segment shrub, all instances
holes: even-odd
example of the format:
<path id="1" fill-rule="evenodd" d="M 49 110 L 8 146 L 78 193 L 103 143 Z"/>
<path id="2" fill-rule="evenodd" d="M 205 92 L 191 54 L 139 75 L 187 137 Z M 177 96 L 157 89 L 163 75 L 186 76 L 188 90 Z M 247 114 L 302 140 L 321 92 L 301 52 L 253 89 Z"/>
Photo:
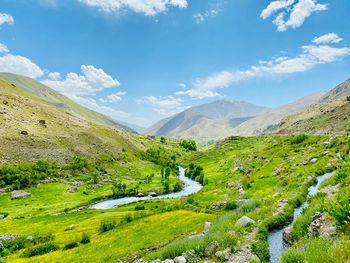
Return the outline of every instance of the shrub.
<path id="1" fill-rule="evenodd" d="M 193 140 L 187 139 L 183 139 L 185 140 L 181 140 L 180 145 L 183 148 L 188 151 L 197 151 L 197 149 L 196 142 Z"/>
<path id="2" fill-rule="evenodd" d="M 145 210 L 145 206 L 141 204 L 139 204 L 135 206 L 134 210 L 137 211 Z"/>
<path id="3" fill-rule="evenodd" d="M 263 202 L 264 201 L 260 198 L 254 197 L 256 198 L 253 198 L 246 203 L 242 205 L 240 209 L 245 213 L 248 213 L 255 210 L 256 208 L 260 208 L 262 206 Z"/>
<path id="4" fill-rule="evenodd" d="M 116 221 L 111 221 L 113 222 L 102 222 L 100 226 L 100 233 L 103 233 L 114 229 L 118 226 L 117 225 Z"/>
<path id="5" fill-rule="evenodd" d="M 128 223 L 132 222 L 134 219 L 132 215 L 130 214 L 128 214 L 123 218 L 123 222 Z"/>
<path id="6" fill-rule="evenodd" d="M 291 249 L 282 254 L 281 261 L 281 263 L 301 263 L 305 262 L 305 258 L 304 254 L 300 251 L 296 249 Z"/>
<path id="7" fill-rule="evenodd" d="M 83 233 L 80 243 L 82 244 L 86 244 L 90 243 L 90 237 L 87 233 Z"/>
<path id="8" fill-rule="evenodd" d="M 79 246 L 81 244 L 78 242 L 71 242 L 67 244 L 66 244 L 63 249 L 63 250 L 67 250 L 75 248 Z"/>
<path id="9" fill-rule="evenodd" d="M 59 247 L 57 244 L 51 243 L 45 243 L 47 244 L 43 244 L 36 247 L 27 249 L 26 251 L 22 253 L 21 257 L 32 257 L 49 253 L 55 251 L 59 249 Z"/>
<path id="10" fill-rule="evenodd" d="M 233 210 L 237 209 L 238 205 L 239 204 L 235 201 L 234 200 L 227 202 L 225 206 L 225 209 L 228 210 Z"/>
<path id="11" fill-rule="evenodd" d="M 304 134 L 299 134 L 301 135 L 296 135 L 291 137 L 290 142 L 292 144 L 299 144 L 305 141 L 308 137 L 308 136 Z"/>
<path id="12" fill-rule="evenodd" d="M 264 241 L 260 240 L 252 244 L 251 249 L 252 247 L 252 252 L 258 256 L 262 263 L 263 262 L 269 262 L 270 256 L 269 247 L 267 241 Z"/>
<path id="13" fill-rule="evenodd" d="M 176 182 L 173 189 L 174 192 L 178 192 L 182 190 L 183 188 L 183 186 L 181 182 Z"/>

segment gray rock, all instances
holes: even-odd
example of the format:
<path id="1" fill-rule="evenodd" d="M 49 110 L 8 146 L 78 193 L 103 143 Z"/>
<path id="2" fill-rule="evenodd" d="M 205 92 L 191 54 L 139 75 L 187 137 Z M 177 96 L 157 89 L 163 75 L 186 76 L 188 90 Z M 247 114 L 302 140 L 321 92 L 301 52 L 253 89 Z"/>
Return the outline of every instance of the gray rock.
<path id="1" fill-rule="evenodd" d="M 293 244 L 293 241 L 291 233 L 292 228 L 291 227 L 287 227 L 283 232 L 283 240 L 286 244 L 291 245 Z"/>
<path id="2" fill-rule="evenodd" d="M 153 197 L 157 197 L 159 195 L 155 192 L 151 192 L 150 191 L 149 196 Z"/>
<path id="3" fill-rule="evenodd" d="M 186 263 L 187 262 L 185 257 L 181 256 L 179 256 L 174 259 L 174 263 Z"/>
<path id="4" fill-rule="evenodd" d="M 34 240 L 33 236 L 28 236 L 26 239 L 27 241 L 32 242 Z"/>
<path id="5" fill-rule="evenodd" d="M 67 188 L 67 192 L 71 193 L 75 193 L 78 192 L 78 187 L 76 186 L 71 186 Z"/>
<path id="6" fill-rule="evenodd" d="M 162 261 L 162 263 L 174 263 L 174 260 L 170 259 L 165 259 L 167 260 Z"/>
<path id="7" fill-rule="evenodd" d="M 22 235 L 16 234 L 3 234 L 1 235 L 0 236 L 0 241 L 14 240 L 21 236 Z"/>
<path id="8" fill-rule="evenodd" d="M 259 258 L 254 254 L 253 254 L 248 246 L 244 247 L 238 252 L 233 254 L 232 254 L 230 258 L 227 262 L 232 263 L 249 263 L 253 261 L 254 262 L 260 262 Z"/>
<path id="9" fill-rule="evenodd" d="M 255 224 L 256 222 L 250 218 L 246 216 L 244 216 L 240 218 L 236 223 L 236 224 L 241 226 L 244 227 L 249 224 Z"/>
<path id="10" fill-rule="evenodd" d="M 146 196 L 142 193 L 138 193 L 137 197 L 143 197 Z"/>
<path id="11" fill-rule="evenodd" d="M 231 255 L 231 250 L 229 249 L 224 249 L 226 250 L 218 251 L 216 252 L 215 255 L 220 261 L 226 261 L 230 259 Z"/>
<path id="12" fill-rule="evenodd" d="M 219 245 L 217 241 L 213 241 L 215 242 L 210 243 L 207 248 L 206 248 L 204 253 L 205 255 L 205 256 L 209 257 L 215 255 L 216 252 L 218 251 Z"/>
<path id="13" fill-rule="evenodd" d="M 1 214 L 0 215 L 0 220 L 4 219 L 5 217 L 5 215 Z"/>
<path id="14" fill-rule="evenodd" d="M 33 195 L 30 193 L 18 190 L 15 191 L 12 191 L 11 194 L 11 199 L 20 199 L 27 198 Z"/>
<path id="15" fill-rule="evenodd" d="M 316 212 L 316 214 L 312 217 L 312 221 L 309 227 L 308 232 L 308 236 L 311 237 L 319 237 L 330 240 L 333 240 L 336 236 L 337 235 L 336 226 L 333 218 L 331 218 L 328 214 L 324 213 Z"/>
<path id="16" fill-rule="evenodd" d="M 314 158 L 310 160 L 310 163 L 313 164 L 317 162 L 319 160 L 316 158 Z"/>
<path id="17" fill-rule="evenodd" d="M 212 225 L 212 223 L 210 222 L 205 222 L 204 227 L 203 234 L 206 234 L 210 229 Z"/>
<path id="18" fill-rule="evenodd" d="M 216 210 L 224 208 L 226 204 L 226 202 L 217 202 L 212 204 L 212 209 L 216 209 Z"/>

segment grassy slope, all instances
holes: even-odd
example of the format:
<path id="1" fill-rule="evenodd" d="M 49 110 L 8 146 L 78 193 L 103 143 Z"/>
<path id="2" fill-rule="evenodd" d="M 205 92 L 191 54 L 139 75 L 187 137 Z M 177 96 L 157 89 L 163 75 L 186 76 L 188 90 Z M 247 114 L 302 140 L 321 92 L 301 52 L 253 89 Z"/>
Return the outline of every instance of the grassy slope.
<path id="1" fill-rule="evenodd" d="M 0 73 L 0 79 L 9 83 L 13 84 L 17 87 L 35 96 L 39 97 L 55 107 L 59 108 L 88 121 L 101 125 L 118 128 L 122 128 L 130 132 L 130 129 L 125 126 L 121 125 L 105 116 L 101 114 L 84 107 L 76 103 L 52 89 L 31 78 L 23 76 L 10 73 Z"/>

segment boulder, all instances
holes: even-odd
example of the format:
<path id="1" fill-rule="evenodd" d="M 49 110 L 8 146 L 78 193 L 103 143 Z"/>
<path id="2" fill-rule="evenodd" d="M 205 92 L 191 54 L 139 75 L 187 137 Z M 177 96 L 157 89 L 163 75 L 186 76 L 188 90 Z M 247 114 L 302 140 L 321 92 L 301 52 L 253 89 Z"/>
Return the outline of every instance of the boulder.
<path id="1" fill-rule="evenodd" d="M 212 209 L 216 209 L 216 210 L 224 208 L 226 204 L 226 202 L 217 202 L 212 204 Z"/>
<path id="2" fill-rule="evenodd" d="M 174 263 L 186 263 L 187 262 L 185 257 L 181 256 L 179 256 L 174 259 Z"/>
<path id="3" fill-rule="evenodd" d="M 215 242 L 210 243 L 205 250 L 204 255 L 205 253 L 205 256 L 209 257 L 213 256 L 217 252 L 219 247 L 219 243 L 217 241 L 213 241 Z"/>
<path id="4" fill-rule="evenodd" d="M 174 263 L 174 260 L 170 259 L 165 259 L 167 260 L 162 261 L 162 263 Z"/>
<path id="5" fill-rule="evenodd" d="M 39 124 L 44 127 L 46 128 L 47 126 L 47 124 L 45 120 L 39 120 Z"/>
<path id="6" fill-rule="evenodd" d="M 151 192 L 150 191 L 149 196 L 153 197 L 157 197 L 159 195 L 155 192 Z"/>
<path id="7" fill-rule="evenodd" d="M 0 220 L 5 219 L 6 216 L 2 214 L 0 214 Z"/>
<path id="8" fill-rule="evenodd" d="M 244 227 L 249 224 L 255 224 L 256 222 L 250 218 L 246 216 L 244 216 L 240 218 L 236 223 L 238 225 Z"/>
<path id="9" fill-rule="evenodd" d="M 22 235 L 16 234 L 4 234 L 0 235 L 0 241 L 3 241 L 14 240 L 21 236 Z"/>
<path id="10" fill-rule="evenodd" d="M 206 234 L 210 229 L 212 225 L 212 223 L 210 222 L 205 222 L 204 227 L 203 234 Z"/>
<path id="11" fill-rule="evenodd" d="M 241 248 L 241 250 L 236 253 L 232 254 L 227 262 L 232 263 L 245 263 L 256 262 L 260 262 L 259 258 L 254 254 L 253 254 L 248 246 L 244 246 L 246 247 Z"/>
<path id="12" fill-rule="evenodd" d="M 308 232 L 308 236 L 311 237 L 319 237 L 331 240 L 333 240 L 336 236 L 337 235 L 336 226 L 333 219 L 328 214 L 324 213 L 316 212 L 316 214 L 312 217 L 312 221 L 309 227 Z"/>
<path id="13" fill-rule="evenodd" d="M 67 192 L 71 193 L 75 193 L 78 192 L 78 187 L 76 186 L 71 186 L 67 188 Z"/>
<path id="14" fill-rule="evenodd" d="M 31 242 L 35 239 L 34 238 L 33 236 L 28 236 L 26 239 L 26 241 Z"/>
<path id="15" fill-rule="evenodd" d="M 28 134 L 28 132 L 26 131 L 21 131 L 20 134 L 23 135 L 27 136 Z"/>
<path id="16" fill-rule="evenodd" d="M 30 193 L 18 190 L 14 190 L 16 191 L 12 191 L 11 194 L 11 199 L 20 199 L 27 198 L 33 195 Z"/>
<path id="17" fill-rule="evenodd" d="M 291 245 L 293 244 L 293 241 L 291 233 L 292 228 L 291 227 L 287 227 L 283 232 L 283 240 L 286 244 Z"/>
<path id="18" fill-rule="evenodd" d="M 142 193 L 138 193 L 137 197 L 143 197 L 146 196 Z"/>
<path id="19" fill-rule="evenodd" d="M 319 160 L 316 158 L 314 158 L 310 160 L 310 163 L 313 164 L 317 162 Z"/>
<path id="20" fill-rule="evenodd" d="M 231 256 L 231 251 L 229 248 L 221 251 L 217 251 L 215 254 L 216 257 L 222 262 L 229 260 L 229 259 Z"/>

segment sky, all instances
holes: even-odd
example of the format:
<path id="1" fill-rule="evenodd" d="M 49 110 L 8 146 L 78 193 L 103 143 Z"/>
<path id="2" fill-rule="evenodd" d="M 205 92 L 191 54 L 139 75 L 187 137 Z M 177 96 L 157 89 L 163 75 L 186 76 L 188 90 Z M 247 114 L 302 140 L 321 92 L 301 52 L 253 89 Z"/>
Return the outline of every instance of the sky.
<path id="1" fill-rule="evenodd" d="M 131 123 L 146 127 L 161 119 L 177 113 L 189 107 L 221 99 L 246 101 L 264 106 L 275 107 L 288 103 L 315 92 L 329 90 L 350 77 L 350 0 L 344 0 L 130 0 L 0 0 L 0 72 L 10 72 L 25 75 L 36 79 L 83 105 L 117 120 Z"/>

